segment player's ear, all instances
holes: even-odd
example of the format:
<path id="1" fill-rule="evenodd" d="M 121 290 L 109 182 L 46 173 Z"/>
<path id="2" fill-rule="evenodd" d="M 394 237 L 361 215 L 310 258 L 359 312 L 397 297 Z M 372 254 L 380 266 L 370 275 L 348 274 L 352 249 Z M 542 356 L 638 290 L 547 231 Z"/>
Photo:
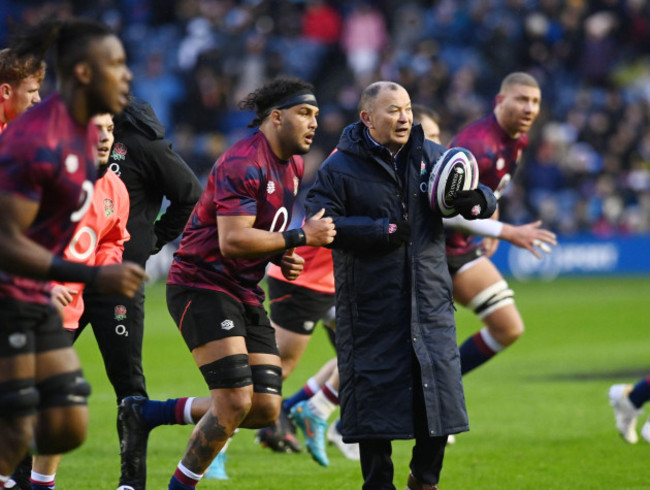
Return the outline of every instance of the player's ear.
<path id="1" fill-rule="evenodd" d="M 278 109 L 274 109 L 269 115 L 269 117 L 271 121 L 274 125 L 280 125 L 282 122 L 282 111 Z"/>
<path id="2" fill-rule="evenodd" d="M 82 61 L 75 64 L 74 68 L 74 72 L 75 76 L 80 83 L 84 85 L 89 85 L 92 79 L 92 69 L 89 63 L 84 61 Z"/>
<path id="3" fill-rule="evenodd" d="M 364 125 L 370 129 L 374 129 L 374 126 L 371 119 L 370 114 L 368 111 L 361 111 L 360 114 L 360 118 Z"/>
<path id="4" fill-rule="evenodd" d="M 3 100 L 7 100 L 11 97 L 12 93 L 12 88 L 10 84 L 8 83 L 4 83 L 0 84 L 0 96 Z"/>

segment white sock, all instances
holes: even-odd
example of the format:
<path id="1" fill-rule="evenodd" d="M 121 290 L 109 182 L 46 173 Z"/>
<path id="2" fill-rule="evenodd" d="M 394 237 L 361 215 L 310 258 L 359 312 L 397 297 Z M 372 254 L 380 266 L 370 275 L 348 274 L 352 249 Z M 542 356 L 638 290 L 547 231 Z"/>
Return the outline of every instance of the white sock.
<path id="1" fill-rule="evenodd" d="M 309 407 L 314 414 L 322 419 L 327 420 L 333 412 L 338 407 L 338 392 L 331 387 L 329 383 L 325 383 L 324 387 L 316 393 L 313 397 L 308 400 Z"/>
<path id="2" fill-rule="evenodd" d="M 184 407 L 183 413 L 183 417 L 185 424 L 192 425 L 196 423 L 193 419 L 191 413 L 191 411 L 192 405 L 195 399 L 195 397 L 188 397 L 188 398 Z"/>
<path id="3" fill-rule="evenodd" d="M 313 397 L 320 389 L 321 387 L 314 377 L 310 377 L 312 378 L 309 378 L 306 384 L 307 388 L 311 391 Z"/>
<path id="4" fill-rule="evenodd" d="M 488 327 L 483 327 L 480 331 L 480 335 L 487 346 L 495 353 L 502 351 L 505 347 L 496 340 L 490 333 Z"/>
<path id="5" fill-rule="evenodd" d="M 182 461 L 178 463 L 177 467 L 179 471 L 189 478 L 194 479 L 192 480 L 200 481 L 203 475 L 195 473 L 190 470 L 183 465 Z"/>
<path id="6" fill-rule="evenodd" d="M 55 481 L 55 477 L 56 473 L 49 475 L 39 473 L 32 470 L 30 478 L 32 481 L 42 485 L 52 485 Z"/>

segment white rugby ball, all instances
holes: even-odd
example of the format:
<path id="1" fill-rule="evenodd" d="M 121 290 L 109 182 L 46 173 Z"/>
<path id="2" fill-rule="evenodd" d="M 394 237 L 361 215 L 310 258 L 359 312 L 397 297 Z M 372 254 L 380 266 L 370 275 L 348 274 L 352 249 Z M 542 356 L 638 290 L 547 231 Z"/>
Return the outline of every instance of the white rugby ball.
<path id="1" fill-rule="evenodd" d="M 439 212 L 445 217 L 457 216 L 458 212 L 451 204 L 459 191 L 477 189 L 479 175 L 477 162 L 473 154 L 467 149 L 460 147 L 453 147 L 444 152 L 435 164 L 429 177 L 428 190 L 429 201 L 432 209 Z"/>

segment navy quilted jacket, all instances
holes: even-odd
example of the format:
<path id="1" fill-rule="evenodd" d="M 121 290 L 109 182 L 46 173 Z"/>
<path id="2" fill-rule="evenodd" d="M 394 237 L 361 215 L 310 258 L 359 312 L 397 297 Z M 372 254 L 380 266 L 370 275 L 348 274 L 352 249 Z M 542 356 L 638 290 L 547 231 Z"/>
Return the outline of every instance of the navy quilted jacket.
<path id="1" fill-rule="evenodd" d="M 310 216 L 322 208 L 335 220 L 337 234 L 333 245 L 336 293 L 337 348 L 341 383 L 339 396 L 341 404 L 342 432 L 346 441 L 377 438 L 394 439 L 414 438 L 413 401 L 413 383 L 421 383 L 424 389 L 429 434 L 437 436 L 469 430 L 457 347 L 451 279 L 447 267 L 442 218 L 433 213 L 428 205 L 426 185 L 431 167 L 446 148 L 424 139 L 420 125 L 414 126 L 409 143 L 400 151 L 408 166 L 401 179 L 393 167 L 392 158 L 386 148 L 373 145 L 364 134 L 364 124 L 358 122 L 345 128 L 335 152 L 321 166 L 317 179 L 307 196 L 306 207 Z M 410 243 L 396 248 L 389 243 L 388 225 L 404 219 L 409 221 L 411 229 Z M 421 377 L 414 379 L 413 362 L 420 363 Z"/>

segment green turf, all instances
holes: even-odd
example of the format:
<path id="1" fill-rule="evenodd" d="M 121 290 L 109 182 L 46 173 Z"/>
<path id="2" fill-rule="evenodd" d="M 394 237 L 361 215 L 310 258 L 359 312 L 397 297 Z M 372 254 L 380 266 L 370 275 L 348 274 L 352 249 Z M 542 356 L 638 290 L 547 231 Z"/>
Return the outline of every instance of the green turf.
<path id="1" fill-rule="evenodd" d="M 648 352 L 648 319 L 650 315 L 650 282 L 645 278 L 559 280 L 551 283 L 511 283 L 528 330 L 515 346 L 464 379 L 471 431 L 458 437 L 458 442 L 447 450 L 441 484 L 443 490 L 492 489 L 617 489 L 650 488 L 646 472 L 650 446 L 642 441 L 636 446 L 625 445 L 616 433 L 606 394 L 610 383 L 633 382 L 650 371 Z M 254 432 L 243 430 L 236 435 L 228 451 L 227 469 L 230 481 L 203 480 L 199 489 L 360 489 L 361 479 L 358 463 L 346 460 L 335 448 L 329 447 L 330 468 L 321 468 L 305 454 L 279 455 L 254 443 Z M 115 403 L 91 331 L 84 334 L 77 345 L 87 376 L 93 387 L 89 436 L 83 447 L 64 457 L 57 478 L 57 490 L 115 489 L 119 472 L 119 452 L 115 427 Z M 162 284 L 154 284 L 147 289 L 147 318 L 144 359 L 150 397 L 157 398 L 206 394 L 203 382 L 166 309 Z M 191 426 L 155 428 L 150 439 L 148 459 L 148 489 L 166 489 L 170 477 L 185 448 Z M 333 352 L 319 327 L 304 359 L 285 386 L 285 394 L 295 391 Z M 411 442 L 394 443 L 395 487 L 405 488 Z M 479 328 L 479 321 L 464 309 L 458 309 L 459 342 Z"/>

